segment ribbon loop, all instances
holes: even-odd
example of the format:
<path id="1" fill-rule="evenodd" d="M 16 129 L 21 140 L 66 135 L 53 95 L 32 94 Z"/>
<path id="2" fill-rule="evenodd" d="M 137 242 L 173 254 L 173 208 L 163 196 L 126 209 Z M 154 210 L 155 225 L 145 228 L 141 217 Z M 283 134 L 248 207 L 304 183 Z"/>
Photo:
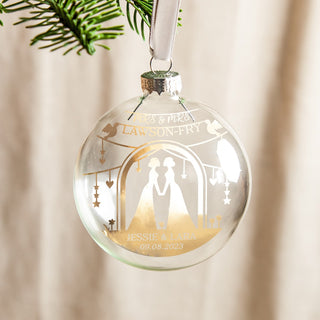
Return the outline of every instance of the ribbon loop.
<path id="1" fill-rule="evenodd" d="M 171 61 L 172 53 L 176 30 L 178 18 L 178 16 L 181 0 L 154 0 L 149 43 L 151 54 L 153 58 L 160 60 Z"/>

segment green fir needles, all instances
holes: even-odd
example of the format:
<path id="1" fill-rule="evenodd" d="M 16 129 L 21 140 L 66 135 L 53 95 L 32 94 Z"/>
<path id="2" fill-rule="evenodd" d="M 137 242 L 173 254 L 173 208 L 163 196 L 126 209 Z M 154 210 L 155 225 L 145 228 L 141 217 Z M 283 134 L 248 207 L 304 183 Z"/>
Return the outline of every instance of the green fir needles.
<path id="1" fill-rule="evenodd" d="M 4 8 L 1 2 L 0 5 L 0 13 L 1 15 L 4 11 Z M 0 19 L 0 26 L 3 26 L 3 23 Z"/>
<path id="2" fill-rule="evenodd" d="M 45 30 L 36 36 L 31 41 L 31 45 L 41 42 L 40 48 L 48 48 L 52 51 L 65 48 L 64 55 L 75 49 L 79 55 L 84 50 L 91 55 L 96 51 L 95 46 L 100 46 L 106 49 L 110 49 L 103 43 L 105 40 L 114 39 L 123 34 L 124 26 L 120 25 L 110 26 L 110 21 L 124 14 L 120 6 L 120 0 L 24 0 L 16 2 L 9 0 L 0 0 L 0 14 L 5 13 L 11 13 L 21 11 L 28 11 L 28 17 L 22 17 L 15 24 L 27 23 L 27 28 L 41 28 Z M 150 27 L 152 12 L 153 0 L 124 0 L 126 9 L 125 11 L 130 27 L 145 39 L 145 26 Z M 0 19 L 0 25 L 4 24 Z"/>
<path id="3" fill-rule="evenodd" d="M 152 11 L 153 7 L 153 0 L 141 0 L 137 1 L 135 0 L 129 1 L 131 0 L 126 0 L 126 13 L 127 19 L 132 30 L 135 30 L 139 35 L 139 28 L 143 39 L 145 39 L 144 28 L 146 24 L 149 28 L 151 24 Z M 139 14 L 141 19 L 140 25 L 140 29 L 138 24 L 137 17 Z M 134 7 L 134 12 L 132 15 L 132 19 L 131 16 L 130 7 Z"/>

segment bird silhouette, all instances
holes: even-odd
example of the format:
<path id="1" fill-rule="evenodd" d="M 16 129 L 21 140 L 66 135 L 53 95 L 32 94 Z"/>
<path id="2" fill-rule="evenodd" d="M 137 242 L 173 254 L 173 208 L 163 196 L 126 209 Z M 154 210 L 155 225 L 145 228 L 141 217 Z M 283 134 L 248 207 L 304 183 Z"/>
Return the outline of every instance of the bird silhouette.
<path id="1" fill-rule="evenodd" d="M 103 130 L 102 131 L 108 134 L 103 138 L 107 138 L 114 137 L 117 133 L 117 128 L 119 124 L 120 123 L 116 123 L 113 125 L 109 123 L 103 128 Z"/>

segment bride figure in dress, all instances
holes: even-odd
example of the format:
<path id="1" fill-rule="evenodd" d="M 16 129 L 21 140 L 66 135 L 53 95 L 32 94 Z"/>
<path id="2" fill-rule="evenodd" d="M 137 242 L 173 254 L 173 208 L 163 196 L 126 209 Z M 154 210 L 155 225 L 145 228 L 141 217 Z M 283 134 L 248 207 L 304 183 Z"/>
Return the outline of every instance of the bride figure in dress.
<path id="1" fill-rule="evenodd" d="M 161 195 L 165 195 L 170 186 L 170 199 L 167 229 L 180 229 L 176 231 L 188 231 L 195 228 L 195 226 L 190 216 L 187 208 L 185 202 L 182 192 L 179 186 L 175 181 L 175 174 L 173 168 L 176 165 L 172 157 L 166 157 L 163 163 L 164 166 L 168 168 L 167 172 L 165 174 L 166 181 L 164 189 Z"/>
<path id="2" fill-rule="evenodd" d="M 157 173 L 156 168 L 160 166 L 160 162 L 158 158 L 151 158 L 147 166 L 151 168 L 149 172 L 149 179 L 142 191 L 138 205 L 134 216 L 132 220 L 128 229 L 131 229 L 132 231 L 141 230 L 156 229 L 155 213 L 154 208 L 154 188 L 159 196 L 160 195 L 160 191 L 158 183 L 158 178 L 159 174 Z"/>

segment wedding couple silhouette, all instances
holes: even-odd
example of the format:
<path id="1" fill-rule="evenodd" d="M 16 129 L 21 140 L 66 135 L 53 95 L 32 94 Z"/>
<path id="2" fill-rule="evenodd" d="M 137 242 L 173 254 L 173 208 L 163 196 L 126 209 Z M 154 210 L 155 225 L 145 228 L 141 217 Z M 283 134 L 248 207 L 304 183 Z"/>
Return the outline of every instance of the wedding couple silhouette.
<path id="1" fill-rule="evenodd" d="M 154 157 L 149 160 L 148 166 L 150 169 L 147 182 L 142 191 L 135 214 L 130 224 L 129 229 L 133 231 L 139 230 L 174 229 L 183 219 L 183 225 L 187 227 L 195 227 L 189 214 L 181 189 L 175 180 L 175 173 L 173 169 L 175 166 L 175 162 L 172 157 L 166 157 L 163 162 L 163 166 L 167 168 L 167 170 L 164 175 L 165 179 L 164 189 L 161 192 L 158 181 L 159 175 L 157 170 L 161 165 L 160 160 Z M 163 199 L 163 203 L 167 202 L 169 196 L 169 206 L 161 205 L 161 198 Z M 155 202 L 157 202 L 157 210 L 155 210 Z M 158 201 L 154 201 L 157 196 Z M 160 211 L 160 215 L 157 215 Z"/>

